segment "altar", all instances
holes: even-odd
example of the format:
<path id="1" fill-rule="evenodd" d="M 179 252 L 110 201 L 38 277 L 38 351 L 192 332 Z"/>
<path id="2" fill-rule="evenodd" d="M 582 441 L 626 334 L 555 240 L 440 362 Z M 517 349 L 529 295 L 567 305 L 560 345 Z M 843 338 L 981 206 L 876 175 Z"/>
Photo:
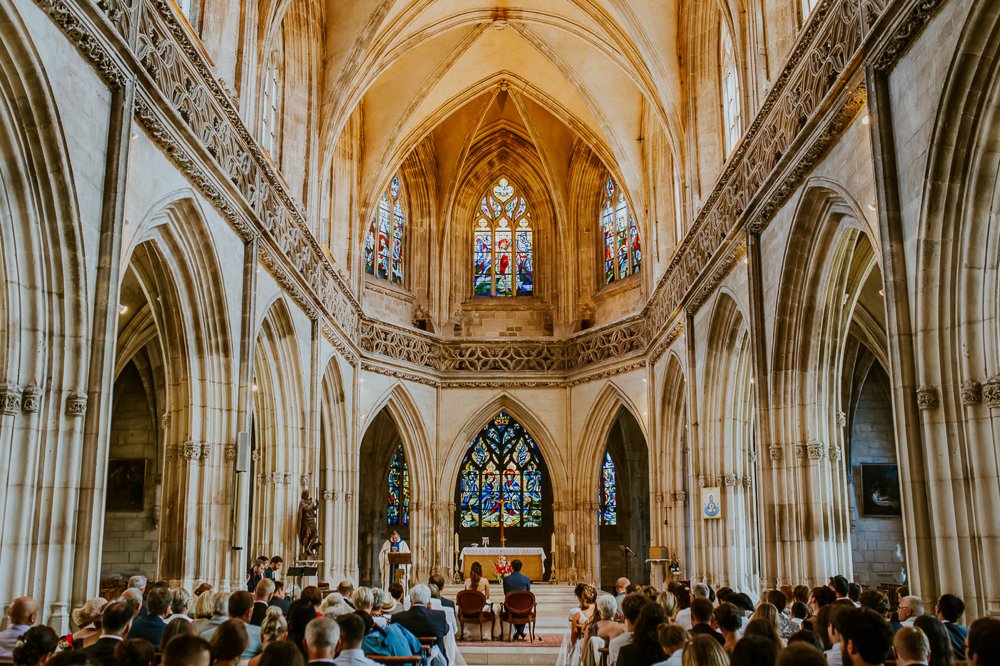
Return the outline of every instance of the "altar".
<path id="1" fill-rule="evenodd" d="M 464 579 L 469 578 L 470 569 L 473 563 L 477 561 L 482 565 L 484 577 L 490 580 L 496 581 L 496 572 L 494 564 L 503 554 L 509 563 L 516 559 L 520 560 L 523 565 L 521 572 L 532 581 L 543 581 L 545 554 L 544 549 L 540 547 L 503 548 L 495 547 L 467 547 L 461 550 L 459 561 L 460 567 Z"/>

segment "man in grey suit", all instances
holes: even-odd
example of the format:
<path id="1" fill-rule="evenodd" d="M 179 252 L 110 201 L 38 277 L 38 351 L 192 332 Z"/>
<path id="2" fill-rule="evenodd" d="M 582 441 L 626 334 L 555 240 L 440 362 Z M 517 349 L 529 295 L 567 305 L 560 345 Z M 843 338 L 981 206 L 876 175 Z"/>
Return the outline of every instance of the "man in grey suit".
<path id="1" fill-rule="evenodd" d="M 339 624 L 331 618 L 323 616 L 310 621 L 306 627 L 305 634 L 305 647 L 309 666 L 329 666 L 337 663 L 334 658 L 340 637 Z"/>
<path id="2" fill-rule="evenodd" d="M 503 579 L 503 588 L 505 596 L 511 592 L 522 591 L 530 591 L 531 584 L 529 577 L 521 573 L 523 564 L 520 560 L 516 559 L 511 562 L 512 573 Z M 525 637 L 525 624 L 515 625 L 515 630 L 514 639 L 519 640 Z"/>
<path id="3" fill-rule="evenodd" d="M 339 654 L 333 663 L 337 666 L 377 666 L 376 662 L 366 657 L 362 648 L 365 632 L 365 622 L 357 613 L 350 613 L 339 617 L 336 621 L 340 629 Z"/>

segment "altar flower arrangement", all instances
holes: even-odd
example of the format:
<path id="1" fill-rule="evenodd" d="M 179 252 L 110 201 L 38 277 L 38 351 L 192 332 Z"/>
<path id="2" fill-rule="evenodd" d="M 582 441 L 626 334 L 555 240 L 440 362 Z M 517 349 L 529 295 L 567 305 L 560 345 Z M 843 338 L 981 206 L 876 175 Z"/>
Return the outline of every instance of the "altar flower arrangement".
<path id="1" fill-rule="evenodd" d="M 510 575 L 512 572 L 512 567 L 508 562 L 505 555 L 501 555 L 494 563 L 494 567 L 497 575 L 497 580 L 502 583 L 504 577 Z"/>
<path id="2" fill-rule="evenodd" d="M 676 576 L 680 574 L 681 570 L 679 560 L 675 552 L 671 556 L 670 560 L 668 564 L 668 570 L 672 576 Z"/>

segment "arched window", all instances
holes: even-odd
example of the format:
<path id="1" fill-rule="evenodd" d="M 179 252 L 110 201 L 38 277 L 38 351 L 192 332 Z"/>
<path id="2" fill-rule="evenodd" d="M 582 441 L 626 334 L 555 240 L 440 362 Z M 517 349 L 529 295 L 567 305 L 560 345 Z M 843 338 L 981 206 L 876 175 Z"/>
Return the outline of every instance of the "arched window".
<path id="1" fill-rule="evenodd" d="M 725 146 L 725 153 L 727 157 L 735 147 L 740 138 L 742 130 L 741 126 L 738 71 L 732 35 L 727 25 L 722 21 L 720 28 L 721 32 L 720 41 L 720 51 L 722 100 Z"/>
<path id="2" fill-rule="evenodd" d="M 410 487 L 409 471 L 401 443 L 393 456 L 389 466 L 387 506 L 387 524 L 409 526 Z"/>
<path id="3" fill-rule="evenodd" d="M 801 0 L 802 20 L 804 24 L 808 17 L 817 4 L 818 4 L 819 0 Z"/>
<path id="4" fill-rule="evenodd" d="M 403 246 L 405 234 L 405 214 L 402 206 L 400 193 L 401 189 L 398 176 L 393 176 L 387 189 L 382 193 L 373 216 L 372 222 L 366 237 L 364 251 L 365 269 L 367 273 L 382 279 L 387 279 L 396 284 L 402 285 L 404 276 L 403 257 Z"/>
<path id="5" fill-rule="evenodd" d="M 612 526 L 617 524 L 617 470 L 609 452 L 606 452 L 602 465 L 599 496 L 600 510 L 600 525 Z"/>
<path id="6" fill-rule="evenodd" d="M 263 81 L 263 94 L 261 115 L 260 138 L 262 146 L 274 161 L 278 162 L 280 158 L 280 132 L 282 105 L 284 90 L 283 44 L 283 33 L 279 30 L 276 37 L 276 42 L 268 58 Z"/>
<path id="7" fill-rule="evenodd" d="M 533 237 L 529 210 L 526 201 L 505 178 L 500 178 L 482 199 L 475 218 L 473 266 L 474 296 L 530 296 L 533 292 Z"/>
<path id="8" fill-rule="evenodd" d="M 609 177 L 603 189 L 599 218 L 604 242 L 604 268 L 605 284 L 609 284 L 618 279 L 622 279 L 638 272 L 641 265 L 641 243 L 635 220 L 625 196 L 623 189 Z"/>
<path id="9" fill-rule="evenodd" d="M 459 488 L 462 527 L 499 527 L 502 486 L 505 527 L 540 527 L 542 519 L 542 473 L 540 457 L 536 444 L 524 428 L 506 412 L 500 412 L 476 437 L 463 462 L 460 475 Z"/>

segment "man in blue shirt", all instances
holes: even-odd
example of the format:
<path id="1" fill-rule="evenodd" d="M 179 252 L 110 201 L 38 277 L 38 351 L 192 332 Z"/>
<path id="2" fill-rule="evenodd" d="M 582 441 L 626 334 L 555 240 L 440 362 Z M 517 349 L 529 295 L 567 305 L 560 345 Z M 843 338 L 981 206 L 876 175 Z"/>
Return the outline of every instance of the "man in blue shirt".
<path id="1" fill-rule="evenodd" d="M 503 588 L 505 596 L 511 592 L 522 591 L 530 591 L 531 584 L 529 577 L 521 573 L 523 563 L 518 559 L 514 559 L 511 563 L 512 573 L 503 578 Z M 519 640 L 525 637 L 525 624 L 515 625 L 515 630 L 514 639 Z"/>

